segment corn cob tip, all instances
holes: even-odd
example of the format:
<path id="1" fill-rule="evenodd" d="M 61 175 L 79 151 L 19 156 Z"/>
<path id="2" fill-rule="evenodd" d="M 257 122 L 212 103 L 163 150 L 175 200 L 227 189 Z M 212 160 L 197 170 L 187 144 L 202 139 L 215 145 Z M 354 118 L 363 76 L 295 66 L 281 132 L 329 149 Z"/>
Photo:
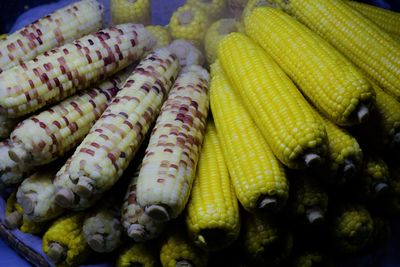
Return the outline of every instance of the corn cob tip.
<path id="1" fill-rule="evenodd" d="M 105 243 L 104 237 L 100 234 L 96 234 L 92 236 L 91 237 L 87 242 L 91 248 L 95 251 L 104 251 Z"/>
<path id="2" fill-rule="evenodd" d="M 22 214 L 21 214 L 17 211 L 15 211 L 11 213 L 6 215 L 5 222 L 6 226 L 10 229 L 15 229 L 19 227 L 22 223 Z"/>
<path id="3" fill-rule="evenodd" d="M 28 160 L 29 158 L 30 157 L 28 152 L 24 149 L 23 145 L 17 144 L 13 144 L 9 151 L 8 152 L 10 158 L 14 161 L 19 163 L 23 163 L 23 162 Z"/>
<path id="4" fill-rule="evenodd" d="M 67 249 L 63 246 L 56 242 L 54 242 L 50 244 L 48 250 L 47 255 L 52 262 L 57 264 L 57 263 L 61 262 L 66 258 L 67 254 Z"/>
<path id="5" fill-rule="evenodd" d="M 362 104 L 359 108 L 357 112 L 358 121 L 359 123 L 363 123 L 367 121 L 369 117 L 369 109 L 366 105 Z"/>
<path id="6" fill-rule="evenodd" d="M 168 212 L 166 208 L 160 205 L 151 205 L 145 208 L 145 210 L 146 214 L 153 219 L 157 221 L 164 222 L 171 220 Z"/>
<path id="7" fill-rule="evenodd" d="M 315 207 L 311 208 L 306 211 L 306 215 L 308 220 L 310 224 L 315 225 L 319 225 L 323 223 L 325 219 L 322 210 L 318 207 Z"/>
<path id="8" fill-rule="evenodd" d="M 168 47 L 168 48 L 172 53 L 176 55 L 182 68 L 193 65 L 200 65 L 200 66 L 204 64 L 205 59 L 201 51 L 197 48 L 191 43 L 185 40 L 181 39 L 177 39 L 172 42 Z"/>
<path id="9" fill-rule="evenodd" d="M 93 192 L 94 188 L 92 184 L 92 179 L 91 179 L 88 177 L 84 176 L 80 176 L 75 188 L 76 188 L 76 192 L 79 196 L 87 198 L 91 196 Z"/>
<path id="10" fill-rule="evenodd" d="M 259 202 L 258 208 L 261 209 L 265 210 L 274 211 L 276 210 L 278 206 L 278 202 L 276 198 L 270 197 L 263 197 Z"/>
<path id="11" fill-rule="evenodd" d="M 176 262 L 176 267 L 193 267 L 194 265 L 190 262 L 186 260 L 181 260 Z"/>
<path id="12" fill-rule="evenodd" d="M 374 183 L 373 188 L 374 192 L 378 195 L 384 195 L 388 193 L 389 189 L 389 187 L 387 183 L 385 182 L 379 182 L 375 184 Z"/>
<path id="13" fill-rule="evenodd" d="M 35 206 L 37 202 L 37 194 L 35 193 L 31 193 L 28 195 L 24 195 L 20 200 L 20 204 L 25 214 L 29 214 L 33 213 Z"/>
<path id="14" fill-rule="evenodd" d="M 55 200 L 58 205 L 62 207 L 67 208 L 73 205 L 75 199 L 75 195 L 74 194 L 71 190 L 64 188 L 58 191 L 55 196 Z"/>
<path id="15" fill-rule="evenodd" d="M 128 236 L 135 240 L 136 242 L 140 242 L 144 240 L 143 239 L 146 233 L 145 230 L 144 226 L 139 224 L 132 224 L 129 228 L 127 232 Z"/>
<path id="16" fill-rule="evenodd" d="M 321 157 L 317 154 L 313 153 L 308 153 L 310 154 L 306 154 L 304 157 L 305 166 L 308 168 L 311 168 L 320 165 L 322 161 Z"/>

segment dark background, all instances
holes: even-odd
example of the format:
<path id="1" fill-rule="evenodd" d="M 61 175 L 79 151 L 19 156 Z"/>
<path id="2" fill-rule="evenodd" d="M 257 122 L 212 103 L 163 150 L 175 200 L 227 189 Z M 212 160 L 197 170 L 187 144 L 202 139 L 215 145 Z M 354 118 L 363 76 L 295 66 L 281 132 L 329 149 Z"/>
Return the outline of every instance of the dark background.
<path id="1" fill-rule="evenodd" d="M 53 0 L 0 0 L 0 33 L 4 33 L 9 31 L 13 24 L 20 14 L 22 14 L 25 10 L 44 4 L 55 2 L 57 2 Z M 380 6 L 387 8 L 391 8 L 391 9 L 396 11 L 400 11 L 400 0 L 364 0 L 364 2 Z"/>

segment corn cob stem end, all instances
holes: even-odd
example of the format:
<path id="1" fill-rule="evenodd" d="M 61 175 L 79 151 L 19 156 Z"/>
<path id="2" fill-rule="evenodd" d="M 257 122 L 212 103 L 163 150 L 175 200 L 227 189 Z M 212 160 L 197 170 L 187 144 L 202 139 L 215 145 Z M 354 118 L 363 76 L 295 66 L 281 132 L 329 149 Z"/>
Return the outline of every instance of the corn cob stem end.
<path id="1" fill-rule="evenodd" d="M 183 12 L 179 15 L 179 22 L 181 25 L 190 24 L 193 19 L 193 15 L 192 11 L 188 10 L 187 10 Z"/>
<path id="2" fill-rule="evenodd" d="M 37 197 L 35 192 L 34 194 L 32 194 L 26 195 L 21 198 L 20 204 L 22 208 L 23 209 L 25 214 L 31 214 L 34 210 L 37 201 Z"/>
<path id="3" fill-rule="evenodd" d="M 317 154 L 313 153 L 309 153 L 304 156 L 304 162 L 306 167 L 309 168 L 311 168 L 320 165 L 322 161 L 321 157 Z"/>
<path id="4" fill-rule="evenodd" d="M 137 242 L 142 242 L 146 232 L 143 225 L 137 224 L 132 224 L 129 228 L 127 232 L 128 236 L 135 240 Z"/>
<path id="5" fill-rule="evenodd" d="M 181 260 L 176 262 L 176 267 L 193 267 L 194 265 L 190 262 L 186 260 Z"/>
<path id="6" fill-rule="evenodd" d="M 343 177 L 346 179 L 350 178 L 354 176 L 356 172 L 356 167 L 352 160 L 348 159 L 345 159 L 343 169 Z"/>
<path id="7" fill-rule="evenodd" d="M 145 208 L 145 210 L 146 214 L 153 219 L 157 221 L 164 222 L 171 220 L 168 212 L 166 208 L 160 205 L 151 205 Z"/>
<path id="8" fill-rule="evenodd" d="M 306 211 L 307 220 L 308 220 L 310 224 L 315 225 L 319 225 L 323 223 L 324 221 L 324 216 L 322 210 L 318 207 L 312 207 Z"/>
<path id="9" fill-rule="evenodd" d="M 376 194 L 378 195 L 382 195 L 386 194 L 389 190 L 389 187 L 387 183 L 385 182 L 378 182 L 373 185 L 373 189 Z"/>
<path id="10" fill-rule="evenodd" d="M 13 144 L 12 148 L 8 151 L 9 157 L 14 161 L 19 163 L 23 163 L 29 159 L 30 157 L 29 153 L 24 149 L 23 145 L 19 144 Z"/>
<path id="11" fill-rule="evenodd" d="M 369 117 L 369 109 L 366 105 L 362 104 L 361 104 L 357 112 L 357 116 L 358 120 L 359 123 L 363 123 L 367 121 Z"/>
<path id="12" fill-rule="evenodd" d="M 14 211 L 6 216 L 5 221 L 6 226 L 10 229 L 15 229 L 19 227 L 22 223 L 22 213 L 21 215 L 18 211 Z"/>
<path id="13" fill-rule="evenodd" d="M 100 234 L 96 234 L 92 236 L 91 237 L 87 242 L 91 248 L 95 251 L 99 252 L 104 251 L 105 244 L 105 240 L 104 237 Z"/>
<path id="14" fill-rule="evenodd" d="M 64 260 L 67 254 L 67 249 L 63 246 L 58 243 L 54 242 L 50 244 L 48 250 L 47 255 L 53 263 L 58 263 Z"/>
<path id="15" fill-rule="evenodd" d="M 263 210 L 276 211 L 278 207 L 278 203 L 277 199 L 272 197 L 267 196 L 265 197 L 260 198 L 258 208 Z"/>
<path id="16" fill-rule="evenodd" d="M 58 205 L 62 207 L 67 208 L 73 205 L 75 197 L 73 192 L 71 190 L 64 188 L 58 191 L 55 196 L 55 200 Z"/>

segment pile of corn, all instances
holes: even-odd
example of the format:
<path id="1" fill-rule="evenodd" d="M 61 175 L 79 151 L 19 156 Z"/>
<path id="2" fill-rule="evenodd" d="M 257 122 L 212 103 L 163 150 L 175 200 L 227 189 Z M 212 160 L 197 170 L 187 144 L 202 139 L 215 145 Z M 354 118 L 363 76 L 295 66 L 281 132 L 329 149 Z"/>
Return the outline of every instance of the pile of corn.
<path id="1" fill-rule="evenodd" d="M 43 252 L 58 266 L 74 266 L 95 262 L 98 253 L 113 253 L 116 266 L 333 266 L 349 255 L 365 255 L 384 245 L 390 235 L 390 222 L 400 214 L 400 14 L 351 1 L 333 0 L 234 0 L 189 1 L 174 12 L 168 26 L 142 25 L 150 22 L 150 0 L 111 0 L 113 26 L 103 27 L 103 7 L 95 0 L 82 0 L 53 13 L 0 40 L 0 164 L 0 185 L 11 193 L 7 201 L 6 226 L 43 237 Z"/>

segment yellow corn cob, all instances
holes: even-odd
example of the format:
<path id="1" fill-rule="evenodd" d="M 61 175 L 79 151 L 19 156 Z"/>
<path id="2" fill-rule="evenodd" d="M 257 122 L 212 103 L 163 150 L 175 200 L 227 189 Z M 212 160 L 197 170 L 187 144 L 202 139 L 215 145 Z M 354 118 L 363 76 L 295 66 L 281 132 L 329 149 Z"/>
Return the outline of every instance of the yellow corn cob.
<path id="1" fill-rule="evenodd" d="M 169 50 L 177 56 L 181 67 L 182 69 L 189 66 L 193 65 L 197 65 L 202 66 L 205 60 L 203 55 L 201 51 L 192 44 L 190 42 L 180 39 L 176 40 L 175 40 L 168 46 Z"/>
<path id="2" fill-rule="evenodd" d="M 381 8 L 363 3 L 352 1 L 346 1 L 346 3 L 369 19 L 375 23 L 380 27 L 386 31 L 390 33 L 399 34 L 400 36 L 400 13 Z"/>
<path id="3" fill-rule="evenodd" d="M 361 166 L 363 158 L 363 153 L 357 140 L 348 132 L 344 129 L 339 127 L 323 116 L 316 111 L 314 111 L 315 116 L 319 117 L 326 130 L 328 141 L 328 157 L 327 163 L 329 170 L 327 173 L 325 167 L 322 167 L 325 176 L 328 176 L 330 182 L 334 184 L 341 184 L 345 183 L 355 175 Z"/>
<path id="4" fill-rule="evenodd" d="M 359 181 L 355 181 L 356 183 L 355 187 L 363 199 L 372 200 L 379 196 L 383 195 L 388 193 L 389 189 L 389 170 L 388 166 L 382 158 L 376 156 L 368 155 L 364 161 L 362 170 L 361 177 L 359 177 Z"/>
<path id="5" fill-rule="evenodd" d="M 77 91 L 85 88 L 97 81 L 101 80 L 124 68 L 140 57 L 154 46 L 154 40 L 142 25 L 128 24 L 121 24 L 86 36 L 73 42 L 44 53 L 33 60 L 25 62 L 0 74 L 0 113 L 12 117 L 22 116 L 71 95 Z"/>
<path id="6" fill-rule="evenodd" d="M 303 168 L 318 165 L 325 156 L 327 148 L 327 139 L 325 130 L 319 119 L 312 114 L 310 106 L 291 81 L 271 58 L 258 46 L 247 37 L 239 33 L 231 33 L 220 42 L 218 56 L 221 64 L 234 89 L 240 96 L 255 122 L 260 129 L 275 155 L 281 162 L 290 168 Z"/>
<path id="7" fill-rule="evenodd" d="M 85 240 L 94 251 L 101 253 L 106 253 L 114 251 L 122 244 L 122 226 L 120 220 L 120 198 L 114 195 L 103 199 L 95 209 L 87 214 L 82 227 L 83 233 Z"/>
<path id="8" fill-rule="evenodd" d="M 386 91 L 400 101 L 400 44 L 391 38 L 389 34 L 385 32 L 374 23 L 347 4 L 346 1 L 336 0 L 268 0 L 274 2 L 278 2 L 280 6 L 295 17 L 301 22 L 316 32 L 329 42 L 345 56 L 361 69 L 367 73 L 369 77 Z"/>
<path id="9" fill-rule="evenodd" d="M 248 211 L 254 212 L 258 209 L 270 209 L 275 210 L 284 206 L 288 196 L 288 184 L 283 167 L 273 154 L 267 143 L 247 112 L 240 100 L 231 87 L 217 60 L 211 67 L 211 107 L 219 139 L 224 156 L 230 175 L 232 184 L 239 200 L 243 207 Z"/>
<path id="10" fill-rule="evenodd" d="M 19 120 L 2 115 L 0 115 L 0 139 L 7 138 L 8 138 L 10 134 L 15 127 L 19 121 Z"/>
<path id="11" fill-rule="evenodd" d="M 47 223 L 38 223 L 30 221 L 24 216 L 22 207 L 16 202 L 16 192 L 12 192 L 7 199 L 6 206 L 6 213 L 5 222 L 7 227 L 11 229 L 20 229 L 22 232 L 32 234 L 39 234 L 47 229 Z"/>
<path id="12" fill-rule="evenodd" d="M 57 217 L 65 210 L 57 205 L 56 204 L 54 198 L 55 192 L 55 188 L 53 184 L 53 180 L 60 167 L 61 163 L 56 163 L 42 168 L 42 169 L 36 172 L 23 181 L 19 187 L 17 193 L 17 201 L 22 208 L 27 219 L 34 222 L 43 222 L 48 221 Z"/>
<path id="13" fill-rule="evenodd" d="M 87 260 L 91 251 L 84 239 L 82 228 L 84 217 L 84 213 L 71 213 L 60 218 L 53 223 L 43 236 L 42 247 L 43 251 L 49 258 L 52 262 L 59 266 L 78 266 Z"/>
<path id="14" fill-rule="evenodd" d="M 206 32 L 204 40 L 204 46 L 207 58 L 209 64 L 213 63 L 217 58 L 218 45 L 223 38 L 231 32 L 243 32 L 243 28 L 241 24 L 234 19 L 230 18 L 225 18 L 216 21 L 210 26 Z"/>
<path id="15" fill-rule="evenodd" d="M 249 0 L 244 7 L 241 17 L 242 24 L 245 21 L 257 7 L 268 6 L 270 5 L 268 1 L 269 0 Z"/>
<path id="16" fill-rule="evenodd" d="M 293 238 L 290 231 L 278 226 L 278 222 L 269 216 L 264 214 L 263 215 L 247 214 L 245 215 L 243 227 L 243 245 L 242 245 L 246 255 L 250 260 L 263 266 L 276 266 L 282 264 L 291 252 L 293 245 Z"/>
<path id="17" fill-rule="evenodd" d="M 158 266 L 156 261 L 157 255 L 155 255 L 154 250 L 147 244 L 142 244 L 132 243 L 127 246 L 119 253 L 116 264 L 117 267 L 129 267 L 133 266 L 150 267 L 154 267 Z"/>
<path id="18" fill-rule="evenodd" d="M 204 35 L 207 29 L 209 24 L 208 19 L 206 12 L 201 9 L 195 8 L 189 5 L 185 5 L 178 8 L 172 15 L 170 19 L 169 26 L 170 32 L 173 39 L 184 39 L 191 42 L 198 47 L 200 47 L 203 41 Z"/>
<path id="19" fill-rule="evenodd" d="M 31 168 L 22 165 L 12 160 L 9 156 L 9 152 L 12 147 L 12 143 L 8 138 L 0 143 L 0 180 L 5 186 L 9 186 L 13 185 L 18 184 L 24 179 L 31 170 Z"/>
<path id="20" fill-rule="evenodd" d="M 125 23 L 137 23 L 146 25 L 150 23 L 151 19 L 151 0 L 111 0 L 110 3 L 111 15 L 112 23 L 115 25 Z"/>
<path id="21" fill-rule="evenodd" d="M 139 174 L 140 169 L 141 165 L 139 167 L 133 176 L 128 187 L 122 207 L 122 211 L 121 220 L 123 226 L 128 236 L 132 238 L 136 242 L 141 242 L 156 238 L 162 233 L 164 229 L 165 223 L 154 220 L 145 213 L 143 208 L 137 203 L 137 181 Z"/>
<path id="22" fill-rule="evenodd" d="M 152 25 L 150 26 L 146 26 L 145 29 L 153 35 L 157 41 L 157 43 L 154 48 L 160 48 L 166 46 L 168 46 L 171 42 L 172 37 L 168 28 L 169 27 L 157 25 Z"/>
<path id="23" fill-rule="evenodd" d="M 7 39 L 8 35 L 6 34 L 1 34 L 0 37 L 0 41 L 3 41 Z"/>
<path id="24" fill-rule="evenodd" d="M 159 112 L 162 104 L 178 72 L 179 66 L 175 55 L 166 48 L 161 48 L 149 54 L 136 68 L 111 103 L 98 120 L 72 156 L 58 173 L 54 182 L 57 188 L 56 201 L 61 206 L 72 209 L 80 209 L 85 208 L 84 203 L 94 196 L 100 196 L 117 182 L 140 146 L 146 134 Z"/>
<path id="25" fill-rule="evenodd" d="M 42 165 L 50 162 L 60 157 L 80 143 L 117 93 L 122 82 L 126 75 L 124 72 L 99 84 L 89 90 L 82 91 L 75 95 L 48 109 L 23 121 L 15 128 L 10 137 L 12 141 L 12 147 L 9 152 L 11 158 L 20 164 L 29 166 Z"/>
<path id="26" fill-rule="evenodd" d="M 227 0 L 187 0 L 186 2 L 187 4 L 195 7 L 204 10 L 209 18 L 209 20 L 213 20 L 217 19 L 222 16 L 227 6 Z"/>
<path id="27" fill-rule="evenodd" d="M 367 209 L 363 205 L 352 203 L 340 203 L 336 208 L 335 215 L 332 221 L 332 233 L 334 242 L 337 250 L 343 253 L 353 253 L 361 250 L 365 247 L 373 232 L 373 221 Z"/>
<path id="28" fill-rule="evenodd" d="M 375 94 L 370 84 L 358 70 L 347 59 L 328 43 L 315 33 L 302 24 L 283 12 L 271 7 L 256 8 L 245 21 L 245 27 L 246 33 L 269 53 L 280 66 L 297 85 L 302 92 L 324 115 L 337 124 L 342 125 L 350 125 L 363 122 L 368 118 L 369 108 L 374 99 Z"/>
<path id="29" fill-rule="evenodd" d="M 165 239 L 161 243 L 160 259 L 163 267 L 189 266 L 202 267 L 207 266 L 208 258 L 208 253 L 199 249 L 190 242 L 189 238 L 185 235 L 185 231 L 174 229 L 169 231 L 166 235 Z"/>
<path id="30" fill-rule="evenodd" d="M 240 19 L 240 18 L 245 7 L 249 0 L 228 0 L 228 5 L 229 11 L 233 14 L 236 19 Z"/>
<path id="31" fill-rule="evenodd" d="M 0 42 L 0 72 L 22 63 L 33 59 L 37 56 L 53 48 L 70 42 L 85 35 L 98 30 L 102 27 L 104 7 L 95 0 L 82 0 L 58 10 L 9 35 L 4 41 Z"/>
<path id="32" fill-rule="evenodd" d="M 137 186 L 137 200 L 140 205 L 145 208 L 146 213 L 155 220 L 167 221 L 178 216 L 184 209 L 189 197 L 195 175 L 196 168 L 205 131 L 209 102 L 208 90 L 209 78 L 208 72 L 200 66 L 194 65 L 183 70 L 172 88 L 158 118 L 149 142 L 139 175 Z"/>
<path id="33" fill-rule="evenodd" d="M 219 143 L 217 134 L 213 121 L 208 121 L 207 127 L 197 169 L 197 172 L 190 198 L 187 207 L 186 223 L 189 233 L 190 238 L 199 246 L 209 250 L 218 250 L 227 247 L 233 243 L 239 235 L 240 225 L 239 207 L 234 190 L 230 182 L 229 174 L 222 153 L 222 149 Z"/>

